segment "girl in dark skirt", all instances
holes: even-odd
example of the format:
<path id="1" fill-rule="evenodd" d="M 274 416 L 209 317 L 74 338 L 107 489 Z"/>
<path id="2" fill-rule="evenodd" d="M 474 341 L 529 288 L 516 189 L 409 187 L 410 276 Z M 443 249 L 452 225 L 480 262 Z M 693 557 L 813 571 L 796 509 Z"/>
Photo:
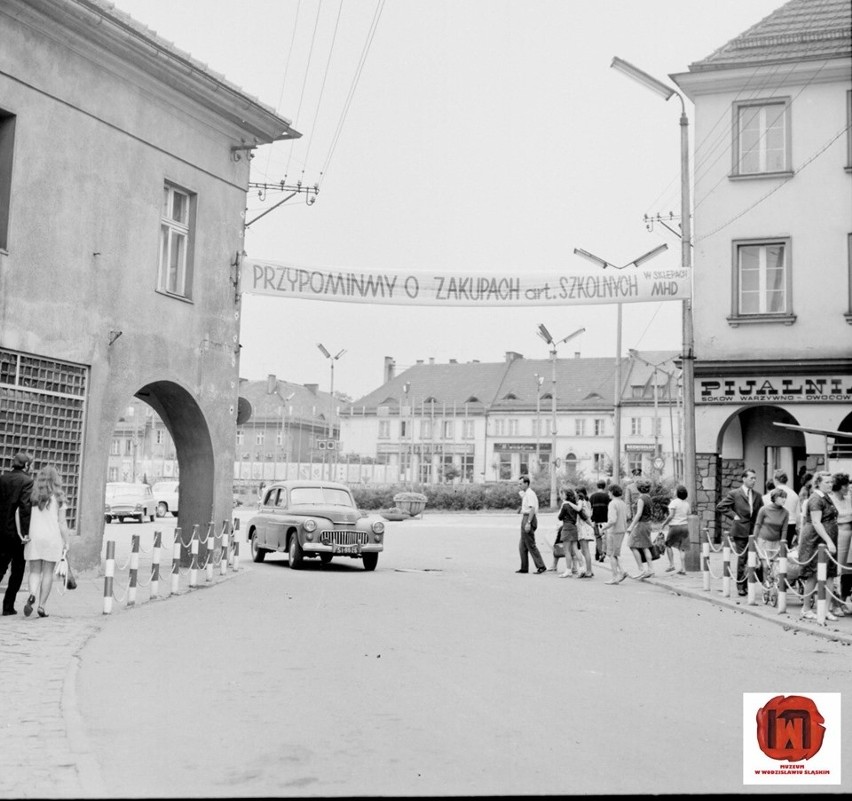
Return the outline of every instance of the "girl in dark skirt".
<path id="1" fill-rule="evenodd" d="M 644 579 L 655 576 L 652 566 L 651 539 L 651 526 L 652 504 L 649 494 L 650 484 L 646 481 L 640 479 L 637 483 L 639 494 L 635 516 L 627 530 L 628 538 L 628 546 L 631 550 L 636 561 L 639 574 L 631 577 L 635 579 Z M 644 566 L 642 559 L 644 554 L 645 562 Z"/>
<path id="2" fill-rule="evenodd" d="M 577 518 L 579 507 L 577 496 L 573 489 L 567 488 L 562 491 L 564 500 L 557 517 L 562 523 L 561 539 L 565 548 L 566 568 L 560 575 L 561 578 L 577 575 L 576 565 L 580 558 L 578 542 Z"/>

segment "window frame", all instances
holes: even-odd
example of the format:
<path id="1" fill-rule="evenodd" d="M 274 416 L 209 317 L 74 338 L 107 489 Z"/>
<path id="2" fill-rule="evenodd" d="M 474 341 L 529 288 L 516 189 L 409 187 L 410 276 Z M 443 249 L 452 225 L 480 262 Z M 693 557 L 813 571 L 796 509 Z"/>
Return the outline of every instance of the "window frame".
<path id="1" fill-rule="evenodd" d="M 630 435 L 636 437 L 642 436 L 642 417 L 630 417 L 630 422 L 631 428 Z"/>
<path id="2" fill-rule="evenodd" d="M 586 436 L 586 418 L 576 418 L 575 421 L 575 437 L 582 437 Z"/>
<path id="3" fill-rule="evenodd" d="M 157 292 L 161 294 L 187 302 L 192 302 L 193 298 L 194 253 L 196 222 L 197 194 L 169 180 L 163 182 L 164 202 L 168 204 L 168 212 L 161 208 L 158 242 Z M 185 238 L 182 262 L 182 275 L 181 286 L 170 287 L 171 244 L 173 235 L 181 236 Z M 186 220 L 176 220 L 169 216 L 174 206 L 174 197 L 177 193 L 186 198 Z M 169 244 L 168 257 L 164 263 L 164 236 L 167 231 L 169 235 Z"/>
<path id="4" fill-rule="evenodd" d="M 847 238 L 847 282 L 848 304 L 847 312 L 844 315 L 845 321 L 852 326 L 852 233 L 848 233 Z"/>
<path id="5" fill-rule="evenodd" d="M 792 238 L 788 236 L 776 236 L 731 240 L 731 312 L 727 319 L 728 324 L 734 327 L 744 324 L 756 324 L 779 323 L 790 325 L 796 321 L 796 316 L 793 312 L 792 275 Z M 740 259 L 741 248 L 756 246 L 762 248 L 779 245 L 784 248 L 784 289 L 786 301 L 785 310 L 781 312 L 768 312 L 746 313 L 741 311 L 741 293 L 740 282 L 741 278 Z"/>
<path id="6" fill-rule="evenodd" d="M 10 234 L 12 177 L 14 166 L 15 136 L 17 116 L 0 107 L 0 252 L 8 253 L 9 239 Z"/>
<path id="7" fill-rule="evenodd" d="M 784 97 L 760 98 L 744 100 L 735 100 L 732 104 L 732 164 L 730 178 L 735 179 L 749 179 L 766 177 L 793 176 L 791 138 L 792 131 L 791 122 L 791 108 L 792 99 L 789 95 Z M 781 170 L 760 170 L 747 172 L 742 169 L 741 138 L 741 131 L 740 126 L 741 114 L 744 109 L 757 107 L 766 108 L 772 106 L 782 106 L 784 141 L 784 164 Z M 760 138 L 761 145 L 765 145 L 765 131 Z M 761 150 L 758 157 L 765 159 L 765 150 Z"/>

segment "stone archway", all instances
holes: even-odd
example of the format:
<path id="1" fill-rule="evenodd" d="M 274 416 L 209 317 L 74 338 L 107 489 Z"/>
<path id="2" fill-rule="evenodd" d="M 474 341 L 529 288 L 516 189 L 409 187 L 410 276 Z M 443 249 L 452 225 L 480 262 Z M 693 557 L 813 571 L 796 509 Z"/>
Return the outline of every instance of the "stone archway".
<path id="1" fill-rule="evenodd" d="M 136 396 L 154 409 L 163 422 L 175 444 L 180 475 L 180 504 L 177 525 L 185 531 L 191 531 L 193 525 L 200 524 L 203 537 L 206 524 L 211 520 L 215 486 L 215 463 L 213 447 L 208 424 L 200 408 L 190 393 L 182 387 L 170 381 L 161 381 L 148 384 L 137 391 Z"/>

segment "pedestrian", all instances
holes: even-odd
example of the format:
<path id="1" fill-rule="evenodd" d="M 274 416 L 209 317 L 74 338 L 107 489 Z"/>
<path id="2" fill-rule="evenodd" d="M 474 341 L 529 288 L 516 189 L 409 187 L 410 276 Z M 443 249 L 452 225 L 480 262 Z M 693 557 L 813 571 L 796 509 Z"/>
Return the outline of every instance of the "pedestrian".
<path id="1" fill-rule="evenodd" d="M 770 480 L 766 482 L 764 494 L 761 496 L 762 504 L 764 507 L 769 505 L 771 502 L 771 493 L 776 487 L 774 480 Z"/>
<path id="2" fill-rule="evenodd" d="M 623 539 L 626 531 L 628 511 L 627 506 L 623 499 L 623 491 L 620 485 L 614 484 L 609 489 L 610 502 L 608 506 L 607 522 L 603 524 L 602 529 L 606 542 L 606 552 L 609 559 L 612 578 L 604 583 L 608 584 L 618 584 L 626 578 L 627 573 L 620 565 L 620 555 L 623 544 Z"/>
<path id="3" fill-rule="evenodd" d="M 576 522 L 579 546 L 584 565 L 583 571 L 579 574 L 579 578 L 590 578 L 594 577 L 592 559 L 590 551 L 590 543 L 595 540 L 595 533 L 592 521 L 592 510 L 587 493 L 584 487 L 579 487 L 577 491 L 578 513 Z"/>
<path id="4" fill-rule="evenodd" d="M 833 485 L 829 495 L 838 512 L 837 522 L 838 530 L 838 545 L 837 560 L 839 568 L 839 597 L 844 603 L 842 607 L 843 614 L 852 614 L 852 497 L 850 497 L 850 476 L 845 473 L 836 473 L 833 477 Z"/>
<path id="5" fill-rule="evenodd" d="M 529 573 L 529 556 L 532 556 L 536 569 L 536 573 L 540 574 L 546 572 L 546 567 L 535 541 L 535 533 L 538 524 L 537 517 L 539 505 L 537 496 L 530 486 L 530 479 L 526 475 L 521 477 L 520 484 L 521 507 L 520 512 L 522 516 L 519 547 L 521 566 L 517 573 Z"/>
<path id="6" fill-rule="evenodd" d="M 785 535 L 786 546 L 791 549 L 796 541 L 797 533 L 797 526 L 799 511 L 799 500 L 798 495 L 788 483 L 788 475 L 784 470 L 778 469 L 774 471 L 773 478 L 776 489 L 782 489 L 786 492 L 785 507 L 788 512 L 788 526 Z"/>
<path id="7" fill-rule="evenodd" d="M 610 496 L 606 489 L 606 480 L 600 479 L 596 483 L 597 489 L 589 496 L 592 512 L 592 521 L 595 533 L 595 557 L 596 561 L 603 562 L 606 557 L 606 551 L 602 527 L 607 521 Z"/>
<path id="8" fill-rule="evenodd" d="M 831 558 L 827 560 L 826 580 L 830 585 L 837 574 L 835 561 L 837 550 L 837 539 L 838 531 L 837 520 L 838 512 L 829 496 L 829 492 L 833 485 L 833 475 L 826 471 L 818 471 L 813 478 L 813 491 L 808 498 L 806 519 L 800 533 L 798 561 L 801 565 L 800 578 L 804 581 L 802 619 L 816 619 L 813 604 L 817 579 L 817 550 L 819 544 L 824 544 Z M 831 608 L 826 613 L 826 620 L 837 621 L 836 617 Z"/>
<path id="9" fill-rule="evenodd" d="M 563 493 L 563 502 L 557 517 L 562 523 L 561 538 L 565 548 L 566 564 L 565 570 L 560 574 L 560 578 L 565 578 L 578 574 L 576 565 L 581 561 L 578 546 L 578 536 L 577 521 L 580 507 L 575 491 L 571 488 L 564 488 Z"/>
<path id="10" fill-rule="evenodd" d="M 28 536 L 30 521 L 30 496 L 33 480 L 28 471 L 33 458 L 29 452 L 20 451 L 13 456 L 11 470 L 0 475 L 0 581 L 9 569 L 9 578 L 2 604 L 2 616 L 16 615 L 15 599 L 23 581 L 26 564 L 24 553 L 24 545 Z"/>
<path id="11" fill-rule="evenodd" d="M 633 579 L 646 579 L 654 576 L 653 563 L 651 548 L 652 544 L 651 539 L 652 502 L 649 494 L 650 490 L 650 483 L 641 477 L 636 483 L 638 493 L 636 511 L 626 532 L 628 536 L 628 544 L 634 556 L 639 572 Z"/>
<path id="12" fill-rule="evenodd" d="M 680 575 L 686 575 L 685 562 L 686 551 L 689 546 L 689 540 L 688 517 L 691 511 L 691 507 L 687 499 L 688 491 L 684 485 L 678 485 L 676 489 L 676 497 L 669 502 L 667 516 L 661 525 L 661 529 L 668 527 L 665 540 L 665 551 L 669 564 L 665 572 L 672 572 L 676 570 L 674 555 L 674 549 L 679 550 L 681 569 L 676 571 Z"/>
<path id="13" fill-rule="evenodd" d="M 798 494 L 798 503 L 799 501 L 797 520 L 797 536 L 799 536 L 804 525 L 807 512 L 807 502 L 813 490 L 813 473 L 806 472 L 801 475 L 802 480 L 802 484 Z"/>
<path id="14" fill-rule="evenodd" d="M 747 595 L 746 580 L 746 567 L 748 539 L 753 532 L 757 514 L 762 505 L 762 498 L 755 492 L 756 474 L 753 469 L 745 469 L 741 475 L 741 484 L 739 488 L 729 490 L 716 507 L 717 511 L 732 517 L 729 532 L 737 558 L 736 579 L 738 595 L 743 596 Z"/>
<path id="15" fill-rule="evenodd" d="M 639 493 L 638 484 L 642 477 L 642 471 L 638 468 L 634 468 L 631 472 L 632 478 L 625 484 L 623 498 L 627 506 L 630 519 L 635 515 Z"/>
<path id="16" fill-rule="evenodd" d="M 66 518 L 65 495 L 59 473 L 53 465 L 45 465 L 36 475 L 31 495 L 30 539 L 24 549 L 29 571 L 28 579 L 29 595 L 24 608 L 24 614 L 28 617 L 32 614 L 33 606 L 37 605 L 38 617 L 49 617 L 44 608 L 52 587 L 55 565 L 68 549 L 69 536 Z"/>
<path id="17" fill-rule="evenodd" d="M 781 542 L 786 540 L 789 515 L 786 505 L 786 490 L 776 487 L 770 494 L 770 502 L 759 509 L 755 520 L 754 531 L 758 556 L 762 564 L 764 581 L 769 582 L 772 575 L 771 568 L 773 562 L 777 559 L 780 552 Z"/>

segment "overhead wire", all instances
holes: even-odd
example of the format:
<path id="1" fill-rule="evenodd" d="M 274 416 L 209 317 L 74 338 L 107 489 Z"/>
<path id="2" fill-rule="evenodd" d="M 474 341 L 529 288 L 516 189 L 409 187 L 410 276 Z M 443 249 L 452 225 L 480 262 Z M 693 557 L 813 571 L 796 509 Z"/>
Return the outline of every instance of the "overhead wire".
<path id="1" fill-rule="evenodd" d="M 338 143 L 340 139 L 345 121 L 347 116 L 371 46 L 373 41 L 384 6 L 385 0 L 378 0 L 369 31 L 352 82 L 327 155 L 319 176 L 317 186 L 324 180 Z"/>

